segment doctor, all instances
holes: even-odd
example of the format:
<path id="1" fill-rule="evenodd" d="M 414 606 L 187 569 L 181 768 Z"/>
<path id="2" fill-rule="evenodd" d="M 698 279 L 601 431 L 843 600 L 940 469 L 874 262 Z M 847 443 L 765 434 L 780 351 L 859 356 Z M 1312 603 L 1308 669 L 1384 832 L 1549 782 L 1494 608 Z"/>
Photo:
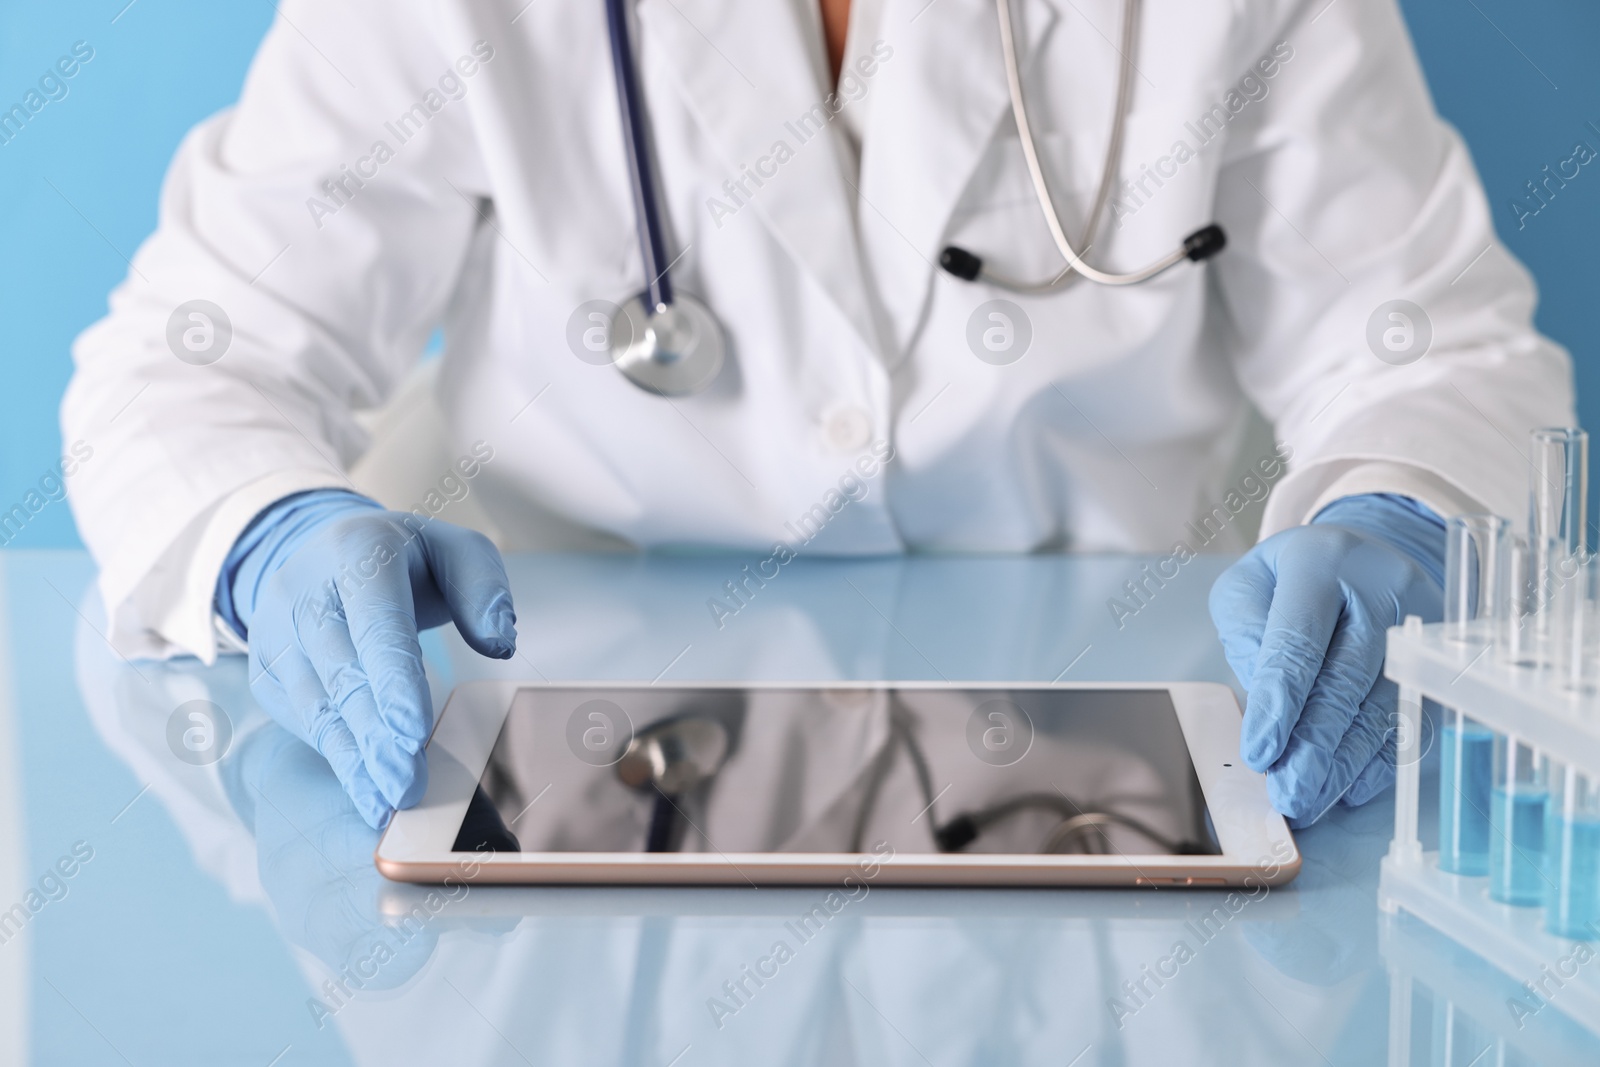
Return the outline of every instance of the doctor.
<path id="1" fill-rule="evenodd" d="M 65 437 L 96 446 L 71 486 L 79 527 L 99 562 L 114 644 L 129 657 L 249 649 L 254 692 L 270 713 L 322 753 L 372 826 L 421 797 L 432 714 L 416 632 L 451 620 L 483 655 L 514 655 L 516 617 L 491 540 L 395 498 L 396 512 L 354 491 L 349 471 L 370 443 L 358 417 L 395 395 L 437 328 L 447 339 L 435 397 L 450 450 L 437 480 L 472 489 L 504 547 L 526 547 L 554 525 L 591 543 L 712 546 L 774 554 L 1070 550 L 1193 552 L 1195 517 L 1231 514 L 1227 488 L 1239 463 L 1289 463 L 1266 506 L 1263 540 L 1217 583 L 1212 614 L 1248 698 L 1242 754 L 1297 823 L 1377 794 L 1394 773 L 1386 734 L 1394 693 L 1379 677 L 1385 626 L 1439 610 L 1443 515 L 1521 510 L 1527 430 L 1573 421 L 1568 357 L 1532 329 L 1533 285 L 1496 240 L 1483 193 L 1459 137 L 1434 114 L 1393 0 L 1239 2 L 1080 0 L 649 0 L 609 5 L 508 0 L 287 0 L 235 106 L 199 125 L 182 143 L 164 189 L 160 220 L 103 320 L 82 336 L 62 414 Z M 1242 442 L 1251 406 L 1271 422 L 1277 449 L 1259 460 Z M 675 355 L 695 373 L 652 379 Z"/>

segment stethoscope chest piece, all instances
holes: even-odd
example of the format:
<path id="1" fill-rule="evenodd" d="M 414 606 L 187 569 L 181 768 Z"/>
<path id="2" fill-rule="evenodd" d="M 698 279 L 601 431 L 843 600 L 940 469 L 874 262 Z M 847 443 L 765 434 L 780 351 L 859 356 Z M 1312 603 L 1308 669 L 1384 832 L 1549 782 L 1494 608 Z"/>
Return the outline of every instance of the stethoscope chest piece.
<path id="1" fill-rule="evenodd" d="M 657 723 L 633 737 L 615 768 L 616 775 L 629 788 L 655 794 L 644 848 L 649 852 L 677 851 L 687 822 L 677 801 L 715 777 L 730 752 L 731 740 L 727 727 L 717 719 L 690 715 Z"/>
<path id="2" fill-rule="evenodd" d="M 616 766 L 616 774 L 625 785 L 638 790 L 653 789 L 668 796 L 679 796 L 692 790 L 716 775 L 729 753 L 730 739 L 726 726 L 716 719 L 688 716 L 663 721 L 644 730 L 632 739 Z"/>
<path id="3" fill-rule="evenodd" d="M 644 293 L 622 304 L 612 321 L 610 336 L 613 363 L 631 382 L 648 391 L 666 397 L 690 396 L 703 390 L 715 379 L 725 362 L 726 346 L 720 326 L 708 307 L 694 296 L 678 290 L 671 303 L 651 308 Z"/>

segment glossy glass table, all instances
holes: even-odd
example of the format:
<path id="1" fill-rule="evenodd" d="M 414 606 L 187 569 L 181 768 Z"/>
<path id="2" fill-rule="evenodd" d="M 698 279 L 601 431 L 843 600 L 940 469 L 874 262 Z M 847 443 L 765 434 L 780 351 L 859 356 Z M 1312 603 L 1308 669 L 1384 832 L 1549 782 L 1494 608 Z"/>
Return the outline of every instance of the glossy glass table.
<path id="1" fill-rule="evenodd" d="M 1600 1039 L 1549 1003 L 1533 1014 L 1508 1011 L 1520 985 L 1413 919 L 1378 914 L 1375 879 L 1393 819 L 1389 800 L 1335 812 L 1299 838 L 1307 862 L 1296 883 L 1251 897 L 1201 890 L 870 890 L 802 941 L 784 924 L 815 906 L 827 889 L 425 889 L 386 882 L 370 863 L 374 841 L 316 755 L 268 722 L 249 697 L 243 661 L 125 662 L 107 644 L 90 561 L 81 553 L 0 552 L 0 1061 L 3 1065 L 600 1064 L 683 1067 L 699 1064 L 1455 1064 L 1600 1062 Z M 507 664 L 481 660 L 446 630 L 425 637 L 437 707 L 459 679 L 494 676 L 558 680 L 1231 680 L 1206 611 L 1206 593 L 1227 559 L 1201 556 L 1133 600 L 1126 587 L 1151 560 L 1134 557 L 926 558 L 848 562 L 796 560 L 734 602 L 726 589 L 752 560 L 725 557 L 532 556 L 511 558 L 522 650 Z M 194 700 L 220 707 L 226 737 L 213 760 L 183 742 Z"/>

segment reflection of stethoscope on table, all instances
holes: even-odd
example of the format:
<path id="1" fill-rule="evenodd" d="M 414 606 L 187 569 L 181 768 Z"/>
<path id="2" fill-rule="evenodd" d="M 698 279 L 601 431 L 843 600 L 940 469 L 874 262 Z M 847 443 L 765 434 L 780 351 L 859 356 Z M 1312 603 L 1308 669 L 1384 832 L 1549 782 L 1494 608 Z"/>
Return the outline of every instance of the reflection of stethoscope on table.
<path id="1" fill-rule="evenodd" d="M 606 0 L 608 28 L 626 152 L 631 172 L 636 227 L 647 281 L 645 291 L 626 302 L 612 318 L 609 341 L 613 362 L 630 381 L 648 392 L 670 397 L 698 394 L 716 377 L 725 360 L 726 340 L 717 319 L 704 302 L 672 285 L 648 130 L 628 26 L 627 0 Z M 1020 293 L 1048 293 L 1080 276 L 1101 285 L 1122 286 L 1150 280 L 1185 260 L 1200 261 L 1217 253 L 1226 245 L 1222 228 L 1212 223 L 1188 235 L 1177 250 L 1139 270 L 1125 273 L 1106 272 L 1089 265 L 1067 237 L 1043 172 L 1023 94 L 1009 0 L 995 0 L 1011 108 L 1035 195 L 1065 268 L 1054 278 L 1037 284 L 1015 281 L 985 268 L 980 256 L 951 245 L 942 251 L 939 265 L 951 275 L 967 281 L 979 280 Z M 1133 53 L 1138 39 L 1139 0 L 1124 0 L 1121 63 L 1112 130 L 1098 193 L 1084 231 L 1083 251 L 1088 252 L 1115 181 L 1129 105 Z"/>
<path id="2" fill-rule="evenodd" d="M 1115 850 L 1104 832 L 1115 825 L 1141 836 L 1169 855 L 1204 851 L 1199 845 L 1172 839 L 1135 818 L 1114 811 L 1085 808 L 1061 793 L 1026 792 L 953 817 L 941 824 L 933 814 L 935 798 L 928 762 L 910 722 L 898 707 L 890 707 L 890 739 L 870 766 L 847 851 L 862 853 L 866 828 L 899 747 L 909 755 L 939 852 L 959 852 L 997 823 L 1028 810 L 1051 811 L 1062 817 L 1037 851 L 1041 854 L 1074 853 L 1107 854 Z M 645 851 L 677 851 L 684 823 L 680 799 L 714 779 L 731 749 L 727 728 L 719 719 L 688 715 L 658 722 L 634 736 L 616 766 L 616 774 L 627 786 L 654 795 Z"/>

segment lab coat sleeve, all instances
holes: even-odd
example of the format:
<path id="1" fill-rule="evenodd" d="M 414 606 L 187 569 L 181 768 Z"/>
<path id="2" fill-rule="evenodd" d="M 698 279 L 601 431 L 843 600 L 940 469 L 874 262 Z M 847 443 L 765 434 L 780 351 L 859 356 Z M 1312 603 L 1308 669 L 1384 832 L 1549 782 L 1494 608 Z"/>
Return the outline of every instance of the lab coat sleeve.
<path id="1" fill-rule="evenodd" d="M 1292 50 L 1260 102 L 1249 103 L 1229 126 L 1216 195 L 1218 217 L 1229 237 L 1228 249 L 1212 262 L 1235 342 L 1231 354 L 1240 385 L 1292 449 L 1290 472 L 1269 497 L 1261 536 L 1307 521 L 1334 496 L 1381 491 L 1419 495 L 1446 514 L 1468 507 L 1517 516 L 1526 505 L 1526 438 L 1533 427 L 1574 423 L 1571 369 L 1565 350 L 1539 335 L 1531 323 L 1536 297 L 1530 276 L 1497 239 L 1484 193 L 1462 139 L 1435 112 L 1394 0 L 1296 3 L 1287 21 L 1248 46 L 1246 65 L 1275 48 Z M 1431 326 L 1431 346 L 1411 363 L 1382 347 L 1383 360 L 1369 343 L 1369 321 L 1398 326 L 1380 307 L 1393 300 L 1408 300 L 1423 311 L 1414 336 Z"/>
<path id="2" fill-rule="evenodd" d="M 291 491 L 348 484 L 344 471 L 368 444 L 353 415 L 381 404 L 416 360 L 443 315 L 478 223 L 484 183 L 472 133 L 472 81 L 494 49 L 444 24 L 440 8 L 416 2 L 286 0 L 253 62 L 238 105 L 202 122 L 182 142 L 163 185 L 157 229 L 135 254 L 127 280 L 112 293 L 109 314 L 77 339 L 76 370 L 62 405 L 63 440 L 88 442 L 94 455 L 72 480 L 71 498 L 80 531 L 99 564 L 114 646 L 126 655 L 215 654 L 211 590 L 227 547 L 258 510 Z M 205 324 L 189 315 L 198 299 L 217 339 L 210 351 L 188 351 L 182 332 Z"/>

